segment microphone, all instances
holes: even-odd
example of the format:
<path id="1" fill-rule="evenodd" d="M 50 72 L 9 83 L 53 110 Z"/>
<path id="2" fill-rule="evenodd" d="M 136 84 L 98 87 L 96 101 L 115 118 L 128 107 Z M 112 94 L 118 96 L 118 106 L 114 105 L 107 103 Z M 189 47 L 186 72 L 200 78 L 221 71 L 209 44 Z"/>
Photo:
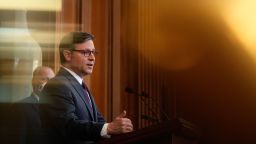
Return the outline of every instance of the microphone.
<path id="1" fill-rule="evenodd" d="M 133 94 L 144 97 L 150 98 L 147 93 L 146 93 L 143 91 L 140 93 L 135 92 L 132 88 L 126 87 L 125 89 L 125 93 L 126 92 L 129 94 Z"/>
<path id="2" fill-rule="evenodd" d="M 128 94 L 133 94 L 137 96 L 141 97 L 141 101 L 144 102 L 145 105 L 149 107 L 148 108 L 152 114 L 155 116 L 153 117 L 148 115 L 142 114 L 141 113 L 141 118 L 147 120 L 158 123 L 160 123 L 161 119 L 160 117 L 159 119 L 157 112 L 150 107 L 150 106 L 146 101 L 145 99 L 148 99 L 154 102 L 155 100 L 151 97 L 145 92 L 143 91 L 140 93 L 139 93 L 135 91 L 131 88 L 130 87 L 126 87 L 125 90 Z M 167 114 L 159 105 L 159 103 L 155 102 L 157 108 L 160 108 L 160 112 L 165 119 L 169 121 L 170 119 L 170 118 Z M 157 118 L 154 118 L 155 117 Z"/>

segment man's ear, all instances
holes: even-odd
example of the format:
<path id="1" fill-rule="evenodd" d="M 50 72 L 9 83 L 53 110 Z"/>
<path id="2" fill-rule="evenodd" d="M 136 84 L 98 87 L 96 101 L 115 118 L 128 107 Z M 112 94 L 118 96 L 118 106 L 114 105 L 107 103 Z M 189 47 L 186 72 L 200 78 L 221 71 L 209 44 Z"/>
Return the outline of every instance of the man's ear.
<path id="1" fill-rule="evenodd" d="M 67 50 L 63 50 L 63 56 L 64 56 L 66 61 L 70 61 L 71 59 L 71 51 Z"/>

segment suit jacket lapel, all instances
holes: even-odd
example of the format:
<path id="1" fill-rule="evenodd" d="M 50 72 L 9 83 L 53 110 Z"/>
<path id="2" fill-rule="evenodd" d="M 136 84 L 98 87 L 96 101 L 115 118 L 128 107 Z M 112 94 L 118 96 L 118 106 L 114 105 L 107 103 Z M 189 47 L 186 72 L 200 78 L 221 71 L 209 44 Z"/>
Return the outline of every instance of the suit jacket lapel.
<path id="1" fill-rule="evenodd" d="M 65 69 L 61 68 L 60 70 L 60 74 L 61 74 L 67 78 L 69 82 L 72 86 L 77 92 L 82 99 L 85 104 L 86 108 L 88 111 L 92 119 L 95 120 L 95 116 L 93 114 L 90 110 L 90 104 L 87 100 L 86 102 L 85 95 L 85 94 L 84 90 L 77 80 L 67 71 Z"/>

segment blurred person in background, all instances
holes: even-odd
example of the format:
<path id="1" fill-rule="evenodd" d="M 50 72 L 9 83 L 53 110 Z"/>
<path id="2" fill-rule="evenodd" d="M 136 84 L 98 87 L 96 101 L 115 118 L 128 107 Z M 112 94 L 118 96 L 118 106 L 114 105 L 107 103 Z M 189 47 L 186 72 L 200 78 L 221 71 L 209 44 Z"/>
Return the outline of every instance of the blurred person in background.
<path id="1" fill-rule="evenodd" d="M 11 127 L 13 127 L 12 131 L 14 132 L 14 136 L 12 140 L 17 144 L 37 144 L 41 142 L 41 124 L 39 112 L 38 103 L 40 99 L 40 94 L 44 86 L 47 82 L 49 80 L 55 76 L 55 74 L 51 68 L 49 67 L 43 66 L 39 66 L 34 70 L 32 79 L 32 83 L 33 91 L 30 96 L 23 99 L 13 104 L 12 108 L 12 112 L 11 114 L 12 116 L 13 114 Z"/>

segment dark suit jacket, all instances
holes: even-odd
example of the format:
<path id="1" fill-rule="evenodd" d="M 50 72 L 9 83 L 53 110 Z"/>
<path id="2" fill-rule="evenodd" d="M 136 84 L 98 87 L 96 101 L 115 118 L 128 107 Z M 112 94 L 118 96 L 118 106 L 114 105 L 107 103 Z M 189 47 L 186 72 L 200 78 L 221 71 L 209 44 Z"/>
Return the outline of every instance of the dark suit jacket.
<path id="1" fill-rule="evenodd" d="M 40 118 L 39 114 L 38 101 L 32 92 L 31 96 L 24 99 L 14 104 L 12 108 L 13 112 L 12 111 L 13 116 L 12 123 L 12 130 L 14 134 L 14 137 L 9 141 L 15 141 L 12 143 L 21 144 L 36 144 L 40 143 L 41 139 L 40 135 L 41 129 Z"/>
<path id="2" fill-rule="evenodd" d="M 53 79 L 49 80 L 45 86 L 41 96 L 40 97 L 40 110 L 44 139 L 48 143 L 89 143 L 96 140 L 100 138 L 100 133 L 105 121 L 101 114 L 100 114 L 97 109 L 93 98 L 90 94 L 91 102 L 92 100 L 93 114 L 88 109 L 90 105 L 87 101 L 86 102 L 84 89 L 82 87 L 78 82 L 69 72 L 62 68 L 61 68 L 57 75 Z"/>

